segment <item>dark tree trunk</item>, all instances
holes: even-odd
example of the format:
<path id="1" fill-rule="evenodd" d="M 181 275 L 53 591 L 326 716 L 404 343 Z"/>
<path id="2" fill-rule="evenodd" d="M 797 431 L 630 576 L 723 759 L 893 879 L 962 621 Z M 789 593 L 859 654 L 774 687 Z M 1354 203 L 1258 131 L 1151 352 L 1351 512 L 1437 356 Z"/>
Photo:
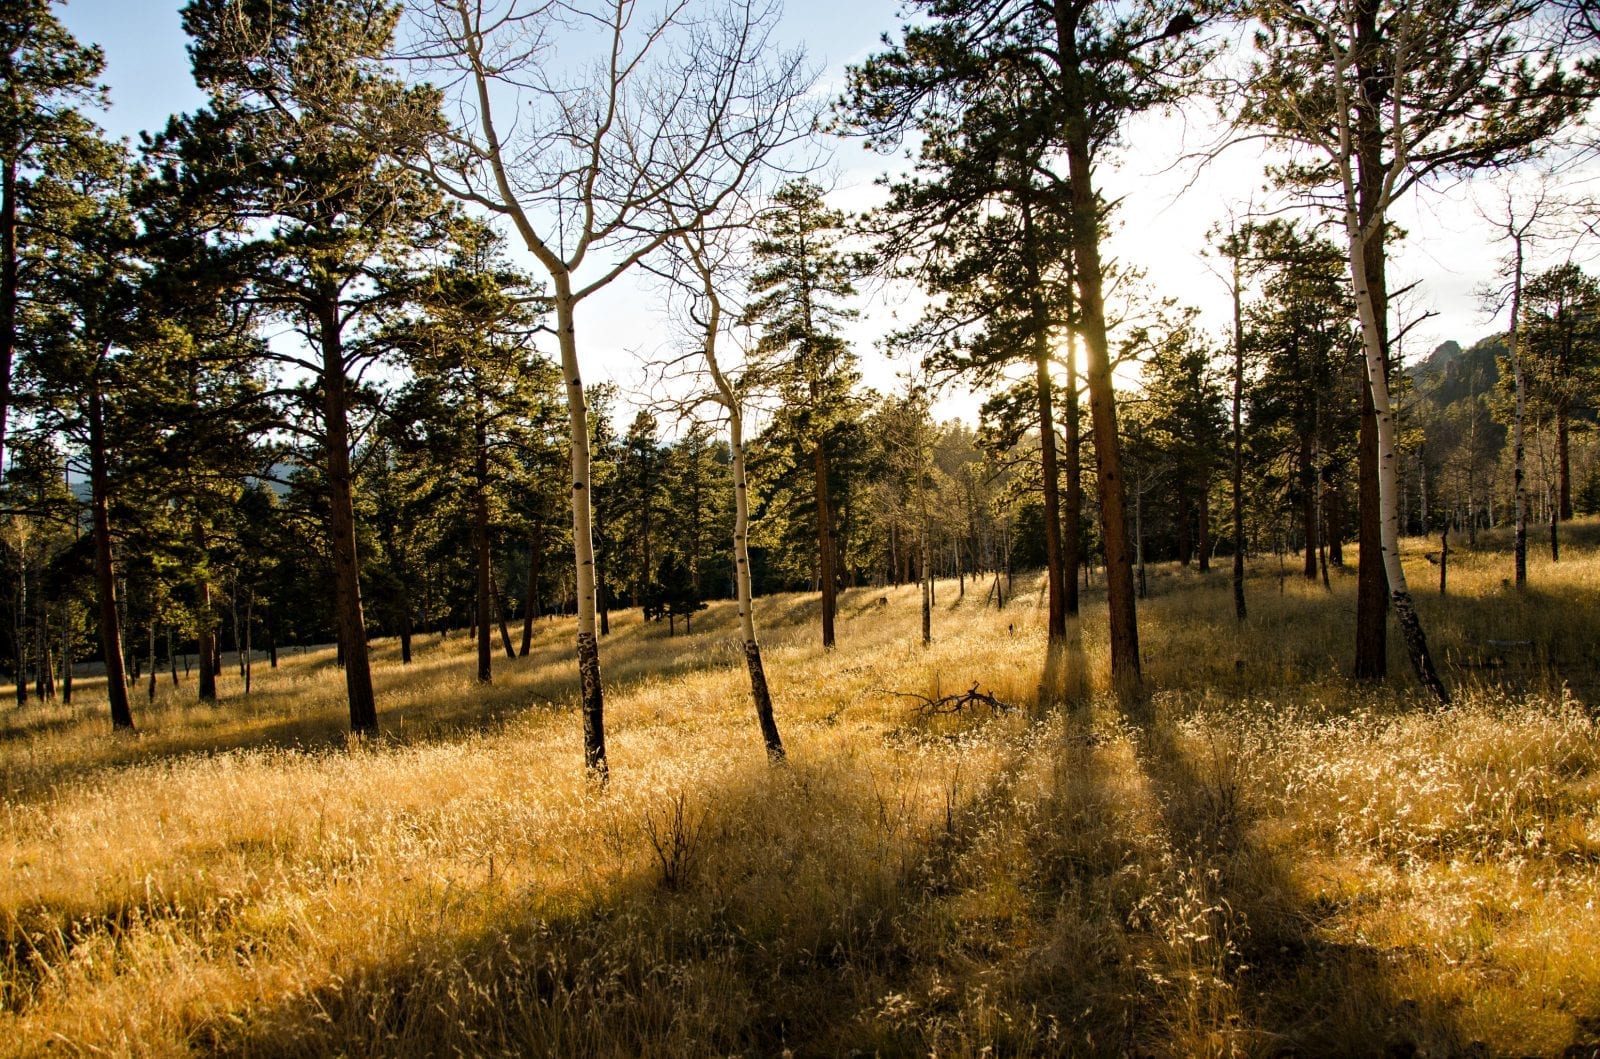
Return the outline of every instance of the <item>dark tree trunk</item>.
<path id="1" fill-rule="evenodd" d="M 1031 208 L 1025 198 L 1021 210 L 1024 244 L 1029 274 L 1035 390 L 1039 423 L 1041 474 L 1044 510 L 1048 597 L 1047 604 L 1047 626 L 1049 642 L 1064 642 L 1066 634 L 1067 593 L 1076 591 L 1076 570 L 1070 580 L 1066 574 L 1063 550 L 1060 502 L 1060 482 L 1053 411 L 1053 386 L 1049 373 L 1050 318 L 1043 296 L 1043 285 L 1036 258 Z"/>
<path id="2" fill-rule="evenodd" d="M 476 597 L 473 622 L 476 641 L 478 683 L 492 683 L 492 652 L 490 618 L 491 596 L 492 590 L 488 532 L 487 455 L 485 428 L 480 416 L 476 426 L 476 447 L 472 504 L 473 512 L 472 537 L 476 574 Z"/>
<path id="3" fill-rule="evenodd" d="M 1078 291 L 1080 330 L 1086 346 L 1088 385 L 1105 556 L 1110 648 L 1113 683 L 1124 703 L 1143 695 L 1136 604 L 1126 499 L 1104 306 L 1099 238 L 1102 214 L 1093 178 L 1092 123 L 1080 62 L 1076 21 L 1065 3 L 1056 5 L 1055 23 L 1061 79 L 1061 97 L 1072 204 L 1072 252 Z"/>
<path id="4" fill-rule="evenodd" d="M 1317 561 L 1319 526 L 1317 499 L 1317 484 L 1312 437 L 1308 434 L 1301 438 L 1299 477 L 1302 499 L 1302 523 L 1305 549 L 1303 573 L 1306 579 L 1314 581 L 1317 577 Z"/>
<path id="5" fill-rule="evenodd" d="M 835 646 L 835 617 L 837 601 L 837 577 L 835 567 L 835 550 L 831 508 L 829 498 L 828 462 L 823 440 L 818 438 L 813 451 L 813 469 L 818 537 L 819 581 L 821 604 L 822 643 L 826 649 Z"/>
<path id="6" fill-rule="evenodd" d="M 17 334 L 18 268 L 16 239 L 17 227 L 17 144 L 7 144 L 4 160 L 0 162 L 0 478 L 4 477 L 4 462 L 9 412 L 12 401 L 12 372 Z M 10 94 L 15 97 L 14 88 Z"/>
<path id="7" fill-rule="evenodd" d="M 90 391 L 89 414 L 91 509 L 100 615 L 100 632 L 105 660 L 109 705 L 114 729 L 131 731 L 134 727 L 124 665 L 109 515 L 109 476 L 107 443 L 105 438 L 103 397 L 97 384 Z"/>
<path id="8" fill-rule="evenodd" d="M 360 569 L 356 543 L 353 480 L 349 457 L 348 387 L 335 299 L 331 297 L 318 307 L 325 397 L 327 479 L 329 490 L 335 597 L 352 732 L 364 736 L 378 735 L 378 722 L 359 578 Z"/>
<path id="9" fill-rule="evenodd" d="M 534 622 L 539 614 L 539 570 L 541 546 L 540 534 L 536 531 L 529 541 L 529 568 L 524 609 L 522 636 L 519 654 L 523 657 L 528 656 L 531 650 Z"/>
<path id="10" fill-rule="evenodd" d="M 1246 619 L 1244 514 L 1243 505 L 1242 406 L 1245 367 L 1244 360 L 1240 258 L 1236 255 L 1233 260 L 1234 357 L 1231 411 L 1232 443 L 1231 493 L 1233 546 L 1232 569 L 1232 583 L 1235 619 L 1241 623 Z"/>
<path id="11" fill-rule="evenodd" d="M 61 679 L 63 704 L 71 705 L 73 697 L 73 661 L 74 641 L 72 625 L 72 611 L 70 602 L 65 600 L 62 604 Z"/>
<path id="12" fill-rule="evenodd" d="M 1557 414 L 1557 448 L 1559 495 L 1559 520 L 1570 521 L 1574 514 L 1572 499 L 1570 457 L 1570 422 L 1568 413 L 1564 410 Z"/>
<path id="13" fill-rule="evenodd" d="M 515 660 L 516 656 L 508 626 L 505 597 L 496 584 L 494 588 L 496 609 L 496 616 L 504 652 L 509 660 Z"/>
<path id="14" fill-rule="evenodd" d="M 1344 559 L 1342 547 L 1346 529 L 1344 522 L 1345 509 L 1339 489 L 1329 487 L 1326 492 L 1326 511 L 1328 560 L 1331 566 L 1342 569 L 1344 565 Z"/>
<path id="15" fill-rule="evenodd" d="M 1199 497 L 1197 514 L 1198 528 L 1198 545 L 1197 560 L 1199 573 L 1209 573 L 1211 547 L 1209 497 L 1209 491 L 1203 489 Z"/>
<path id="16" fill-rule="evenodd" d="M 1357 679 L 1381 679 L 1387 675 L 1387 622 L 1389 587 L 1383 564 L 1382 515 L 1380 508 L 1378 429 L 1370 385 L 1364 384 L 1361 389 L 1361 414 L 1358 443 L 1358 565 L 1355 672 Z M 1356 158 L 1359 174 L 1359 220 L 1364 225 L 1374 217 L 1383 189 L 1382 179 L 1385 138 L 1377 117 L 1382 111 L 1381 99 L 1361 108 L 1357 129 Z M 1379 337 L 1386 375 L 1389 353 L 1386 270 L 1387 226 L 1383 225 L 1366 244 L 1363 266 Z M 1358 62 L 1362 83 L 1374 87 L 1386 85 L 1385 73 L 1369 68 L 1378 54 L 1375 0 L 1361 0 L 1357 14 Z"/>
<path id="17" fill-rule="evenodd" d="M 247 695 L 251 693 L 253 678 L 253 638 L 252 634 L 253 624 L 253 608 L 255 595 L 253 587 L 247 600 L 244 633 L 244 647 L 245 669 L 244 675 L 245 691 Z"/>
<path id="18" fill-rule="evenodd" d="M 218 700 L 215 660 L 215 635 L 211 606 L 211 589 L 209 576 L 202 572 L 197 588 L 198 611 L 197 620 L 196 663 L 198 667 L 198 701 L 214 703 Z M 201 523 L 197 519 L 193 525 L 192 532 L 198 553 L 201 557 L 202 571 L 205 569 L 207 544 Z"/>

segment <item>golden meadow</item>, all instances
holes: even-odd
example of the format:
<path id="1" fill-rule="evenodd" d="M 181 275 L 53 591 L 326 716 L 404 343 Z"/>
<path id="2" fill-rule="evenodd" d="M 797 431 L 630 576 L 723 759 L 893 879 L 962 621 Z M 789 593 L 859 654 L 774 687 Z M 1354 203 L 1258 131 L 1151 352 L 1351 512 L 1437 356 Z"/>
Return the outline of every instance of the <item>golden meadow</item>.
<path id="1" fill-rule="evenodd" d="M 612 776 L 603 791 L 583 779 L 570 620 L 541 622 L 530 658 L 495 661 L 494 685 L 478 687 L 466 636 L 420 640 L 415 664 L 402 668 L 392 641 L 376 644 L 383 739 L 346 747 L 343 682 L 329 649 L 287 654 L 276 671 L 257 662 L 252 696 L 230 674 L 214 709 L 162 676 L 154 703 L 136 698 L 137 738 L 114 737 L 92 681 L 79 680 L 77 704 L 0 709 L 0 1055 L 981 1055 L 1588 1054 L 1600 1045 L 1600 748 L 1592 708 L 1600 605 L 1600 524 L 1576 524 L 1557 565 L 1534 555 L 1526 597 L 1512 593 L 1504 540 L 1453 554 L 1447 599 L 1417 540 L 1406 558 L 1424 620 L 1457 702 L 1430 709 L 1410 686 L 1398 641 L 1390 646 L 1392 684 L 1376 688 L 1344 679 L 1353 643 L 1353 572 L 1336 576 L 1331 594 L 1265 557 L 1251 569 L 1248 623 L 1235 626 L 1226 573 L 1155 567 L 1140 617 L 1150 708 L 1130 718 L 1105 693 L 1104 599 L 1090 592 L 1069 669 L 1089 675 L 1064 706 L 1038 701 L 1044 645 L 1038 580 L 1019 578 L 1005 611 L 983 606 L 987 585 L 938 583 L 932 647 L 921 646 L 916 587 L 845 593 L 837 651 L 820 650 L 813 597 L 773 596 L 756 604 L 789 765 L 769 768 L 754 722 L 731 603 L 714 604 L 686 637 L 620 613 L 603 645 Z M 917 703 L 974 686 L 1015 708 L 926 715 Z"/>

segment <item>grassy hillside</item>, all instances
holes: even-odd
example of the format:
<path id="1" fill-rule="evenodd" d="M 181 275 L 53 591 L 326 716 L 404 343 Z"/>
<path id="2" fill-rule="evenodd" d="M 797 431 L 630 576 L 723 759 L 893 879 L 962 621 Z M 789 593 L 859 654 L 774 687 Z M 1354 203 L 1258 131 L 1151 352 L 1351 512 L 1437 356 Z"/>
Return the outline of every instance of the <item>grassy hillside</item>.
<path id="1" fill-rule="evenodd" d="M 75 708 L 0 709 L 0 1054 L 702 1055 L 1261 1054 L 1585 1054 L 1600 1043 L 1600 741 L 1591 710 L 1600 619 L 1600 525 L 1577 526 L 1557 567 L 1535 557 L 1527 597 L 1512 594 L 1505 551 L 1460 552 L 1442 601 L 1420 541 L 1408 561 L 1456 706 L 1428 710 L 1403 678 L 1378 688 L 1344 680 L 1353 641 L 1353 574 L 1326 592 L 1263 560 L 1251 571 L 1249 623 L 1235 627 L 1226 574 L 1159 569 L 1140 613 L 1150 709 L 1128 718 L 1105 696 L 1104 603 L 1091 591 L 1065 671 L 1088 676 L 1070 708 L 1041 710 L 1037 699 L 1044 652 L 1038 582 L 1019 579 L 1011 607 L 985 610 L 982 590 L 940 583 L 932 648 L 919 645 L 916 590 L 856 590 L 843 596 L 838 650 L 822 653 L 809 596 L 757 602 L 789 766 L 769 769 L 753 719 L 730 605 L 713 606 L 688 638 L 617 615 L 605 652 L 612 780 L 603 792 L 583 782 L 570 622 L 542 622 L 532 658 L 497 661 L 493 688 L 476 687 L 466 638 L 427 639 L 410 668 L 378 644 L 382 742 L 346 749 L 341 679 L 328 650 L 290 655 L 246 697 L 230 677 L 219 708 L 192 706 L 193 684 L 135 700 L 141 735 L 114 739 L 91 683 Z M 974 686 L 1017 708 L 924 716 L 917 701 Z"/>

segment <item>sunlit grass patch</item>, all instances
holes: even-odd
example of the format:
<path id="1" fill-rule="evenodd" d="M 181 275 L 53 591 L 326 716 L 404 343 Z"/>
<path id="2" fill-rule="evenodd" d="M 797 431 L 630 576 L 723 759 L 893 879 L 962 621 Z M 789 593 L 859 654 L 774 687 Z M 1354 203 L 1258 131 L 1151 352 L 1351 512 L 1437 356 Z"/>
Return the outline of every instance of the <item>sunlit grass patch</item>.
<path id="1" fill-rule="evenodd" d="M 1449 597 L 1426 596 L 1421 541 L 1407 545 L 1425 618 L 1457 695 L 1451 708 L 1430 708 L 1410 691 L 1398 643 L 1391 646 L 1392 685 L 1362 686 L 1343 675 L 1353 634 L 1353 575 L 1325 588 L 1253 566 L 1248 622 L 1234 623 L 1226 574 L 1166 569 L 1140 615 L 1153 719 L 1133 721 L 1109 698 L 1103 603 L 1093 590 L 1065 658 L 1075 690 L 1062 707 L 1040 688 L 1046 653 L 1035 578 L 1019 578 L 1007 609 L 984 608 L 981 587 L 940 583 L 932 646 L 921 646 L 916 586 L 844 592 L 838 650 L 822 652 L 805 596 L 759 600 L 768 668 L 790 764 L 767 765 L 727 605 L 714 605 L 684 637 L 618 612 L 604 645 L 611 780 L 603 792 L 583 778 L 569 620 L 541 621 L 529 658 L 495 657 L 494 684 L 480 687 L 466 638 L 419 637 L 408 668 L 388 641 L 375 645 L 383 739 L 347 746 L 342 676 L 329 649 L 286 654 L 276 672 L 258 661 L 250 697 L 230 670 L 218 707 L 192 704 L 193 683 L 135 698 L 140 736 L 112 738 L 93 682 L 79 682 L 79 703 L 8 713 L 0 757 L 0 1052 L 332 1054 L 1068 1054 L 1468 1053 L 1553 1053 L 1594 1042 L 1599 1023 L 1600 741 L 1588 700 L 1600 559 L 1578 538 L 1560 563 L 1533 562 L 1534 595 L 1520 600 L 1499 584 L 1507 556 L 1488 547 L 1452 561 Z M 931 714 L 922 705 L 975 687 L 999 704 Z"/>

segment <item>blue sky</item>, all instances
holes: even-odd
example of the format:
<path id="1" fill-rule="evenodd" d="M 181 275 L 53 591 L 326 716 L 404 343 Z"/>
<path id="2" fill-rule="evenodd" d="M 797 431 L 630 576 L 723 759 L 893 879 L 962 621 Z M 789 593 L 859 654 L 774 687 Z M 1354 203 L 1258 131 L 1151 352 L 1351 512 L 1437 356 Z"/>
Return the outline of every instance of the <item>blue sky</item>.
<path id="1" fill-rule="evenodd" d="M 1188 169 L 1170 167 L 1186 141 L 1191 150 L 1207 138 L 1203 120 L 1153 116 L 1134 124 L 1127 138 L 1131 146 L 1115 162 L 1102 165 L 1099 177 L 1108 197 L 1121 200 L 1121 226 L 1109 243 L 1113 258 L 1144 268 L 1158 290 L 1201 308 L 1205 322 L 1218 333 L 1226 329 L 1226 294 L 1200 256 L 1207 228 L 1262 184 L 1259 158 L 1235 153 L 1196 176 Z M 78 38 L 104 47 L 113 107 L 100 121 L 114 135 L 131 137 L 163 126 L 169 114 L 198 106 L 203 99 L 191 80 L 176 0 L 69 0 L 60 15 Z M 1500 253 L 1473 209 L 1469 188 L 1457 187 L 1405 203 L 1397 218 L 1414 235 L 1395 263 L 1396 286 L 1420 279 L 1420 306 L 1439 312 L 1413 334 L 1407 356 L 1419 356 L 1447 337 L 1468 343 L 1503 326 L 1485 316 L 1474 290 L 1489 279 Z M 660 299 L 647 285 L 623 282 L 585 306 L 578 322 L 590 378 L 610 378 L 626 386 L 639 376 L 639 360 L 658 353 L 662 324 L 650 307 Z M 840 85 L 845 67 L 876 49 L 881 34 L 902 21 L 892 0 L 814 0 L 790 3 L 782 22 L 787 39 L 804 45 L 823 70 L 823 85 Z M 904 366 L 887 363 L 871 349 L 881 335 L 905 323 L 916 304 L 880 290 L 867 297 L 855 338 L 869 384 L 889 389 Z M 887 162 L 848 142 L 832 144 L 835 204 L 860 209 L 873 201 L 872 179 Z M 943 403 L 946 414 L 972 415 L 977 401 L 957 393 Z"/>

